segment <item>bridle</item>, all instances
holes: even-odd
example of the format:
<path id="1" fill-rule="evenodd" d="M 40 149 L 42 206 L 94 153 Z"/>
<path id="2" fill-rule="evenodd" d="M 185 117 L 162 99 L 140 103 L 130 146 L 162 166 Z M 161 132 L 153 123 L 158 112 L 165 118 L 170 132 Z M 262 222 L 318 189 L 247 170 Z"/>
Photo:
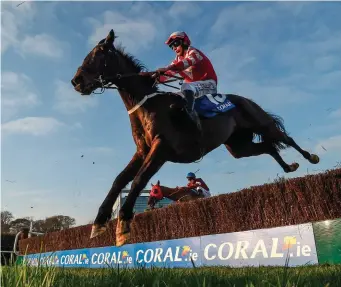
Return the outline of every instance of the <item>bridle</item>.
<path id="1" fill-rule="evenodd" d="M 105 72 L 108 66 L 107 63 L 110 58 L 113 59 L 115 58 L 117 62 L 117 66 L 119 66 L 120 58 L 116 49 L 113 47 L 108 49 L 104 54 L 104 63 L 102 67 L 99 67 L 101 71 L 98 77 L 93 80 L 99 82 L 100 86 L 91 92 L 91 94 L 103 94 L 106 89 L 113 89 L 120 90 L 124 91 L 125 89 L 117 86 L 113 86 L 115 81 L 131 77 L 151 76 L 153 74 L 158 74 L 154 81 L 153 88 L 156 84 L 160 84 L 179 90 L 181 89 L 167 83 L 174 82 L 180 80 L 179 85 L 182 85 L 183 81 L 182 77 L 171 75 L 166 76 L 173 79 L 162 82 L 159 80 L 160 76 L 165 73 L 160 73 L 156 71 L 136 73 L 130 73 L 124 74 L 116 73 L 116 75 L 106 77 Z M 80 70 L 85 78 L 90 78 L 86 76 L 89 74 L 83 67 L 79 67 Z M 95 92 L 99 88 L 101 92 Z M 116 55 L 116 57 L 113 56 Z"/>

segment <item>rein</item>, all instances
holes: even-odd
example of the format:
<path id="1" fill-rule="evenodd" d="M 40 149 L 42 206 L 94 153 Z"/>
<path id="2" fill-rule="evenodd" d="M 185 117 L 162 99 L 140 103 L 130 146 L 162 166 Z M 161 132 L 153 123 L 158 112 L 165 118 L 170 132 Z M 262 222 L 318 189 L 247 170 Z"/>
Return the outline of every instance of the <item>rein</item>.
<path id="1" fill-rule="evenodd" d="M 133 77 L 138 76 L 149 76 L 153 74 L 158 73 L 159 75 L 155 80 L 154 85 L 157 83 L 179 90 L 181 89 L 179 88 L 168 84 L 166 83 L 174 82 L 178 80 L 182 81 L 178 84 L 181 85 L 182 83 L 183 78 L 181 77 L 176 76 L 172 75 L 167 75 L 167 77 L 171 78 L 175 78 L 172 80 L 170 80 L 163 82 L 158 81 L 159 77 L 161 74 L 155 71 L 151 72 L 132 73 L 122 74 L 124 75 L 118 74 L 110 79 L 108 81 L 102 78 L 101 74 L 97 80 L 101 85 L 100 90 L 101 88 L 101 92 L 96 92 L 94 91 L 91 93 L 96 94 L 103 94 L 106 89 L 113 89 L 120 90 L 124 91 L 124 89 L 116 87 L 112 87 L 111 80 L 118 79 Z"/>

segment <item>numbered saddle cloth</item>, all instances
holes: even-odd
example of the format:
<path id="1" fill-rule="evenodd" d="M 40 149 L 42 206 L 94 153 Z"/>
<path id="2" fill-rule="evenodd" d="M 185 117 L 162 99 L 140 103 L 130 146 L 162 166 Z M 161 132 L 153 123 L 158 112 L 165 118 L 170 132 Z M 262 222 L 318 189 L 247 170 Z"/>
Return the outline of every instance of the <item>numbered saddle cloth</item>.
<path id="1" fill-rule="evenodd" d="M 200 116 L 207 118 L 211 118 L 219 114 L 225 113 L 226 112 L 236 107 L 235 106 L 232 102 L 229 101 L 228 96 L 224 94 L 220 94 L 216 93 L 218 94 L 208 94 L 196 99 L 195 102 L 195 109 Z"/>

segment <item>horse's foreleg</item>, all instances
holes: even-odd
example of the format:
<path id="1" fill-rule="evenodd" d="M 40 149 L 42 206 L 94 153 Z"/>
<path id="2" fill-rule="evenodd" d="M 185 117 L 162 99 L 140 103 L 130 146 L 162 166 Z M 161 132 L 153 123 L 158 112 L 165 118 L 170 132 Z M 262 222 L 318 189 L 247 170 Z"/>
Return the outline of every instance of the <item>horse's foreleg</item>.
<path id="1" fill-rule="evenodd" d="M 267 154 L 273 157 L 277 162 L 283 169 L 286 172 L 293 172 L 297 170 L 299 166 L 299 164 L 297 163 L 293 163 L 290 165 L 286 163 L 274 147 L 266 143 L 255 143 L 252 142 L 241 145 L 243 146 L 230 144 L 225 144 L 225 146 L 230 153 L 236 158 L 241 158 L 245 157 L 258 156 L 263 154 Z"/>
<path id="2" fill-rule="evenodd" d="M 106 224 L 110 219 L 112 211 L 112 208 L 119 194 L 124 187 L 131 181 L 132 181 L 140 168 L 142 166 L 144 157 L 143 154 L 136 152 L 133 157 L 129 163 L 122 172 L 118 175 L 113 183 L 111 188 L 106 197 L 102 203 L 100 207 L 93 225 L 91 234 L 90 238 L 95 237 L 106 231 Z"/>
<path id="3" fill-rule="evenodd" d="M 116 246 L 120 246 L 128 242 L 130 238 L 130 223 L 133 217 L 133 208 L 135 204 L 136 200 L 140 193 L 142 189 L 146 186 L 148 182 L 152 177 L 162 166 L 165 162 L 162 155 L 164 151 L 164 144 L 161 139 L 157 138 L 153 142 L 152 146 L 148 154 L 136 176 L 132 182 L 131 189 L 123 205 L 120 210 L 117 224 L 116 233 Z"/>

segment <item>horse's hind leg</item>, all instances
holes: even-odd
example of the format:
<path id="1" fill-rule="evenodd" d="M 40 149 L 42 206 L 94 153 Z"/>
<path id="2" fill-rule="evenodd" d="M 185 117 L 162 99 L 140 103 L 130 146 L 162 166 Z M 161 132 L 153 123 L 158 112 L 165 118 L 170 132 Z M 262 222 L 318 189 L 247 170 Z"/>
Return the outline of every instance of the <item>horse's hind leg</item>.
<path id="1" fill-rule="evenodd" d="M 253 126 L 252 124 L 253 131 L 262 134 L 265 142 L 270 142 L 278 150 L 283 148 L 283 145 L 281 143 L 292 147 L 298 151 L 303 157 L 313 164 L 317 164 L 319 161 L 319 157 L 314 154 L 310 154 L 308 151 L 304 150 L 286 133 L 284 125 L 280 117 L 271 114 L 264 111 L 259 105 L 252 101 L 243 97 L 235 95 L 229 94 L 228 97 L 232 102 L 241 107 L 252 120 Z"/>
<path id="2" fill-rule="evenodd" d="M 246 142 L 241 145 L 240 144 L 230 143 L 229 142 L 225 143 L 225 146 L 230 153 L 237 159 L 245 157 L 258 156 L 263 154 L 267 154 L 273 157 L 286 173 L 293 172 L 297 170 L 300 164 L 297 163 L 287 164 L 280 155 L 276 149 L 272 146 L 266 143 L 253 143 L 252 140 L 250 142 Z"/>
<path id="3" fill-rule="evenodd" d="M 314 154 L 310 154 L 308 151 L 304 150 L 295 142 L 293 138 L 287 135 L 285 131 L 281 131 L 277 126 L 276 124 L 271 124 L 270 126 L 265 129 L 264 128 L 264 133 L 265 141 L 269 141 L 267 140 L 273 141 L 274 139 L 276 146 L 276 142 L 280 142 L 284 143 L 284 144 L 292 147 L 296 150 L 306 159 L 307 159 L 310 163 L 315 164 L 319 163 L 319 158 L 318 156 Z"/>

